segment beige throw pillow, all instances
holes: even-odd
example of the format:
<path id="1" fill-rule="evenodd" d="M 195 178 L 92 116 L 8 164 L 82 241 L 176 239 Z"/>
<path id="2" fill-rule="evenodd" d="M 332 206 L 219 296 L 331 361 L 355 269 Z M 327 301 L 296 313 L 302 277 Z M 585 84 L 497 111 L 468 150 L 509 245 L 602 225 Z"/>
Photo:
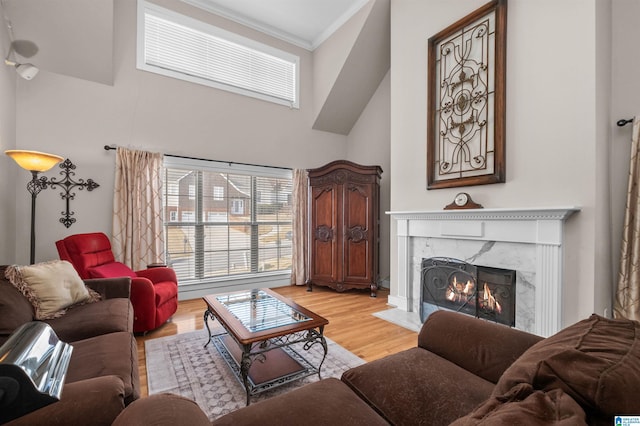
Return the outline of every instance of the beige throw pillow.
<path id="1" fill-rule="evenodd" d="M 14 265 L 7 267 L 5 274 L 6 278 L 29 300 L 34 307 L 35 313 L 35 319 L 40 320 L 57 318 L 65 314 L 68 307 L 73 305 L 94 302 L 100 299 L 99 294 L 87 288 L 69 261 L 56 260 L 27 266 Z"/>

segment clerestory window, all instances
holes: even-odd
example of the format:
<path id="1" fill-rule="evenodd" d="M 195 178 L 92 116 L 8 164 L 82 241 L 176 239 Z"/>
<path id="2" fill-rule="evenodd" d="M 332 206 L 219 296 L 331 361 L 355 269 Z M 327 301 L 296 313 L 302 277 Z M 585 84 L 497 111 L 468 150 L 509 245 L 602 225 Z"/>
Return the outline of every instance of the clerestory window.
<path id="1" fill-rule="evenodd" d="M 265 100 L 299 109 L 299 57 L 290 53 L 272 47 L 161 7 L 143 0 L 138 0 L 138 21 L 137 68 L 143 70 L 221 89 Z"/>

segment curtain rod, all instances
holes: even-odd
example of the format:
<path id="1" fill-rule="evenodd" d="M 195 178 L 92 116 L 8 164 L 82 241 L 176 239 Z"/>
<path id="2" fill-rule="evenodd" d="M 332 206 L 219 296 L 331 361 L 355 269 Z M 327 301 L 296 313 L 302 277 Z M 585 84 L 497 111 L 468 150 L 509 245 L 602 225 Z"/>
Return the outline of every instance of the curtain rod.
<path id="1" fill-rule="evenodd" d="M 629 123 L 632 123 L 633 121 L 633 119 L 621 119 L 616 122 L 617 126 L 622 127 Z"/>
<path id="2" fill-rule="evenodd" d="M 230 165 L 232 164 L 248 166 L 262 167 L 269 168 L 285 170 L 292 170 L 291 168 L 275 166 L 263 165 L 237 162 L 216 160 L 201 158 L 168 154 L 162 154 L 165 156 L 176 158 L 189 159 L 193 160 L 206 161 L 225 163 Z M 104 150 L 108 151 L 117 149 L 117 147 L 115 146 L 104 145 Z"/>

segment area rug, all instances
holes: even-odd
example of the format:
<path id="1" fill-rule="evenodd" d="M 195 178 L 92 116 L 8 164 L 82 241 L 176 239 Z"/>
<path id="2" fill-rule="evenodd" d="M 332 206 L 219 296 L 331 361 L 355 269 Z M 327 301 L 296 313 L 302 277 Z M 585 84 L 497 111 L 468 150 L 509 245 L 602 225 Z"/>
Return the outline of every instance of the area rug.
<path id="1" fill-rule="evenodd" d="M 211 420 L 242 407 L 246 406 L 246 394 L 243 387 L 213 344 L 203 347 L 209 338 L 205 329 L 191 332 L 145 341 L 147 377 L 149 394 L 166 393 L 178 394 L 195 401 Z M 322 366 L 321 372 L 322 378 L 334 377 L 339 378 L 347 369 L 363 364 L 363 360 L 327 338 L 328 349 L 327 356 Z M 280 386 L 251 397 L 251 403 L 266 399 L 318 380 L 318 374 L 314 375 Z M 303 351 L 300 344 L 295 349 L 316 366 L 321 362 L 323 352 L 320 344 L 313 345 L 308 351 Z M 213 334 L 221 330 L 211 329 Z"/>

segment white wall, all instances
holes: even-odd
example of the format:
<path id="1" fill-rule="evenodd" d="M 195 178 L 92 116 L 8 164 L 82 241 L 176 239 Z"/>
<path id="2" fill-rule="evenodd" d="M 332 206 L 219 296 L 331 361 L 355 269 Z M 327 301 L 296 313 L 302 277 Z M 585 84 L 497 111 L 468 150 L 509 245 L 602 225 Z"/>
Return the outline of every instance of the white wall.
<path id="1" fill-rule="evenodd" d="M 612 123 L 620 119 L 628 119 L 640 114 L 640 81 L 637 77 L 640 69 L 640 51 L 637 47 L 637 43 L 640 38 L 640 27 L 636 18 L 640 15 L 640 3 L 636 0 L 614 0 L 612 7 L 612 18 L 613 24 L 611 54 L 614 66 L 612 72 L 612 88 L 611 119 Z M 612 211 L 611 215 L 613 279 L 615 284 L 618 278 L 622 229 L 627 190 L 629 167 L 632 124 L 628 124 L 624 127 L 612 126 L 611 132 L 610 153 L 611 174 L 610 189 Z"/>
<path id="2" fill-rule="evenodd" d="M 390 274 L 389 266 L 390 254 L 390 217 L 384 213 L 390 209 L 390 179 L 391 175 L 390 148 L 390 73 L 387 73 L 377 90 L 351 131 L 348 137 L 347 152 L 347 159 L 360 164 L 369 165 L 379 165 L 383 170 L 381 182 L 380 207 L 380 278 L 387 287 Z"/>
<path id="3" fill-rule="evenodd" d="M 299 55 L 301 59 L 301 109 L 293 109 L 246 97 L 141 71 L 135 69 L 136 39 L 136 2 L 129 0 L 115 0 L 114 86 L 103 85 L 42 71 L 34 80 L 18 85 L 17 122 L 17 147 L 51 152 L 70 158 L 77 166 L 77 178 L 92 178 L 102 186 L 92 192 L 80 191 L 70 205 L 78 222 L 68 229 L 58 222 L 64 204 L 56 191 L 45 191 L 38 198 L 36 262 L 58 257 L 53 242 L 69 234 L 96 231 L 110 232 L 115 157 L 113 151 L 105 152 L 102 145 L 112 144 L 173 154 L 221 160 L 300 168 L 316 167 L 336 159 L 345 158 L 347 137 L 312 130 L 312 64 L 310 52 L 201 11 L 177 0 L 158 0 L 158 4 L 254 38 Z M 28 200 L 19 193 L 16 202 L 17 219 L 15 228 L 19 235 L 28 235 Z M 17 262 L 28 261 L 28 238 L 20 238 L 16 243 Z M 52 171 L 45 175 L 52 177 L 57 175 Z"/>
<path id="4" fill-rule="evenodd" d="M 426 55 L 428 38 L 487 2 L 483 0 L 466 0 L 453 3 L 443 0 L 392 0 L 391 27 L 391 210 L 439 210 L 452 201 L 455 193 L 463 190 L 470 193 L 474 200 L 488 208 L 563 206 L 580 206 L 583 210 L 567 222 L 568 249 L 565 261 L 564 323 L 569 324 L 594 312 L 602 313 L 610 304 L 609 262 L 601 260 L 599 246 L 610 247 L 608 233 L 603 231 L 608 220 L 597 206 L 603 202 L 603 194 L 596 182 L 609 176 L 598 156 L 602 149 L 602 134 L 606 137 L 609 117 L 602 117 L 603 109 L 598 103 L 607 101 L 608 94 L 601 88 L 608 76 L 595 62 L 603 59 L 601 53 L 607 35 L 596 32 L 596 0 L 510 0 L 508 6 L 507 52 L 507 74 L 506 183 L 426 191 Z M 397 247 L 391 243 L 391 280 L 397 271 Z"/>
<path id="5" fill-rule="evenodd" d="M 4 150 L 14 149 L 16 141 L 15 109 L 16 93 L 16 81 L 17 75 L 11 67 L 2 65 L 0 69 L 0 180 L 0 197 L 3 201 L 0 205 L 0 229 L 3 230 L 0 240 L 0 264 L 10 264 L 15 262 L 15 256 L 14 243 L 16 239 L 15 224 L 15 203 L 17 188 L 22 196 L 27 199 L 26 183 L 29 179 L 24 180 L 24 186 L 21 181 L 17 181 L 19 167 L 10 158 L 3 154 Z M 9 49 L 10 42 L 8 32 L 4 24 L 0 30 L 0 50 L 4 56 Z M 3 6 L 0 2 L 0 16 L 3 11 Z"/>
<path id="6" fill-rule="evenodd" d="M 314 96 L 313 103 L 314 119 L 321 110 L 340 72 L 343 67 L 356 40 L 374 4 L 375 0 L 365 5 L 326 40 L 313 51 L 313 94 Z"/>

